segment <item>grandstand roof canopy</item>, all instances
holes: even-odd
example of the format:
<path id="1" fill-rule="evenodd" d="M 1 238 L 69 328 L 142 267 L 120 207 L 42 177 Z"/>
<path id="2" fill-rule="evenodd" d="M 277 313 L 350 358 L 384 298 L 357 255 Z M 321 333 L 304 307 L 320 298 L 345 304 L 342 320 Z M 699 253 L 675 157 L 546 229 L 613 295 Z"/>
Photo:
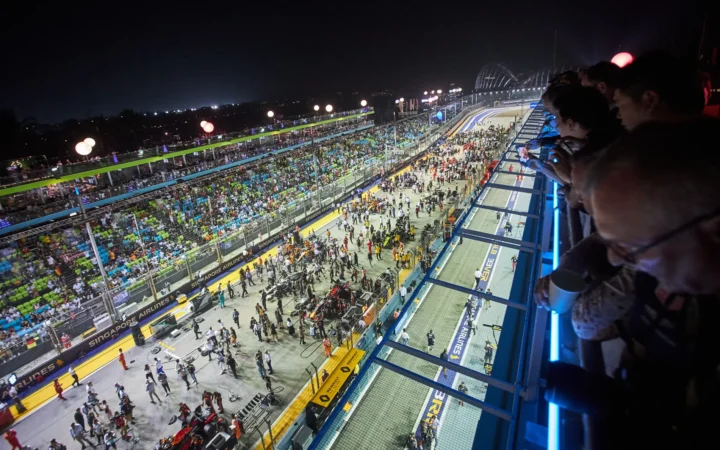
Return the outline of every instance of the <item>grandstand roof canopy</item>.
<path id="1" fill-rule="evenodd" d="M 506 66 L 500 63 L 489 63 L 482 67 L 476 78 L 475 87 L 475 91 L 485 92 L 492 91 L 500 91 L 527 88 L 545 88 L 552 77 L 555 73 L 560 73 L 572 69 L 569 67 L 564 67 L 559 69 L 553 70 L 549 68 L 538 70 L 514 73 Z"/>

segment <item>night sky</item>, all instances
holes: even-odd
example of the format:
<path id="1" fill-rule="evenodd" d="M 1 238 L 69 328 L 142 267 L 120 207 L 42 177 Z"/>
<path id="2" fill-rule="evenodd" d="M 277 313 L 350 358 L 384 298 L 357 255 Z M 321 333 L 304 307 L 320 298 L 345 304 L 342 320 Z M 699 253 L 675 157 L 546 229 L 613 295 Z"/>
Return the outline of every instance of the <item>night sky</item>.
<path id="1" fill-rule="evenodd" d="M 153 111 L 274 98 L 389 89 L 435 88 L 456 82 L 466 90 L 472 89 L 475 76 L 485 63 L 502 62 L 515 71 L 552 66 L 553 30 L 558 29 L 558 63 L 585 65 L 610 57 L 618 50 L 637 52 L 656 47 L 690 48 L 701 26 L 698 11 L 656 2 L 542 2 L 537 1 L 475 2 L 473 6 L 443 2 L 333 2 L 321 7 L 319 2 L 296 2 L 289 5 L 275 2 L 201 2 L 166 3 L 149 0 L 143 3 L 127 2 L 65 6 L 62 2 L 17 2 L 4 6 L 0 45 L 4 61 L 0 73 L 0 108 L 12 108 L 19 119 L 31 115 L 41 122 L 57 122 L 69 117 L 83 118 L 98 114 L 116 114 L 124 108 Z M 633 5 L 634 12 L 624 11 L 628 3 Z"/>

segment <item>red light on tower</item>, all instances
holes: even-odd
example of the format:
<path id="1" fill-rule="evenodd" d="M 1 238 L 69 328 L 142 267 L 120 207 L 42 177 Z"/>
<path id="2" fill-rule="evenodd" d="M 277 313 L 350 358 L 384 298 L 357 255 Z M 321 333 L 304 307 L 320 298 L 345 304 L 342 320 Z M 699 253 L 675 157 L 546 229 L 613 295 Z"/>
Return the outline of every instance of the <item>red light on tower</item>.
<path id="1" fill-rule="evenodd" d="M 633 62 L 634 58 L 630 53 L 622 52 L 615 55 L 611 60 L 611 62 L 621 68 L 622 68 Z"/>

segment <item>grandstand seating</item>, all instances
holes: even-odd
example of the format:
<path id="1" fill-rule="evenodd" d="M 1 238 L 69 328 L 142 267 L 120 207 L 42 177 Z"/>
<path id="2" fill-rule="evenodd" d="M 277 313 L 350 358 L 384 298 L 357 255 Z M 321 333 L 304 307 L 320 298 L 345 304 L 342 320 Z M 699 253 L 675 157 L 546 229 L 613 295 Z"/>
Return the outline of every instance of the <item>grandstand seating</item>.
<path id="1" fill-rule="evenodd" d="M 141 277 L 150 268 L 160 272 L 171 270 L 184 254 L 215 238 L 231 232 L 250 222 L 293 204 L 316 189 L 315 171 L 319 166 L 318 181 L 322 186 L 339 179 L 368 161 L 382 158 L 385 146 L 394 146 L 395 132 L 391 126 L 372 129 L 318 143 L 319 155 L 316 162 L 312 152 L 299 149 L 260 163 L 252 173 L 242 168 L 227 171 L 203 185 L 186 186 L 159 192 L 156 198 L 137 203 L 132 208 L 107 214 L 100 219 L 91 223 L 102 264 L 113 287 L 131 290 L 137 284 L 142 284 Z M 102 279 L 84 229 L 71 227 L 16 241 L 0 250 L 0 314 L 3 318 L 1 328 L 22 332 L 22 320 L 30 320 L 30 314 L 76 307 L 86 300 L 97 296 L 101 291 Z M 397 147 L 410 145 L 426 134 L 430 126 L 425 116 L 397 123 Z M 4 320 L 11 313 L 20 314 L 18 319 Z"/>

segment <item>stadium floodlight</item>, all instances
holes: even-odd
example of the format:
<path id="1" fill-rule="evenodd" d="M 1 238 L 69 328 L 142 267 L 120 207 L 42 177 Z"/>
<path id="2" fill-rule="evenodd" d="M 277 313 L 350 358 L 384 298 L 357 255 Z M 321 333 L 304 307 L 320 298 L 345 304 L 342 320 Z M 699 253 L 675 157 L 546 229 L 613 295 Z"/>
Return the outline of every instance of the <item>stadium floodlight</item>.
<path id="1" fill-rule="evenodd" d="M 273 111 L 268 111 L 267 113 L 267 117 L 269 118 L 273 118 L 275 114 L 274 113 Z"/>
<path id="2" fill-rule="evenodd" d="M 400 100 L 396 99 L 395 102 L 397 104 L 401 103 L 400 102 Z"/>
<path id="3" fill-rule="evenodd" d="M 367 101 L 363 99 L 360 103 L 362 107 L 366 107 L 367 105 Z"/>
<path id="4" fill-rule="evenodd" d="M 154 112 L 154 116 L 157 116 L 159 114 L 156 112 Z"/>
<path id="5" fill-rule="evenodd" d="M 92 148 L 87 142 L 84 141 L 77 143 L 75 147 L 75 151 L 81 156 L 85 156 L 89 155 L 92 151 Z"/>
<path id="6" fill-rule="evenodd" d="M 431 94 L 435 94 L 435 91 L 433 90 L 432 89 Z"/>
<path id="7" fill-rule="evenodd" d="M 200 124 L 201 128 L 204 128 L 207 123 L 208 123 L 208 122 L 204 120 L 200 122 Z"/>
<path id="8" fill-rule="evenodd" d="M 91 138 L 87 138 L 82 142 L 84 142 L 91 148 L 95 146 L 96 144 L 95 140 Z"/>
<path id="9" fill-rule="evenodd" d="M 428 95 L 428 91 L 424 91 L 424 94 L 422 95 Z"/>
<path id="10" fill-rule="evenodd" d="M 442 92 L 442 90 L 438 89 L 437 92 L 439 94 L 443 93 Z"/>
<path id="11" fill-rule="evenodd" d="M 203 130 L 207 133 L 212 133 L 214 130 L 214 126 L 212 123 L 208 122 L 203 126 Z"/>
<path id="12" fill-rule="evenodd" d="M 326 104 L 325 110 L 327 113 L 331 113 L 333 110 L 333 106 L 329 104 L 327 106 Z"/>
<path id="13" fill-rule="evenodd" d="M 404 98 L 401 97 L 399 100 L 400 102 L 404 102 Z"/>
<path id="14" fill-rule="evenodd" d="M 313 106 L 314 111 L 317 111 L 315 112 L 319 111 L 320 107 L 319 105 L 314 105 L 314 108 Z"/>

